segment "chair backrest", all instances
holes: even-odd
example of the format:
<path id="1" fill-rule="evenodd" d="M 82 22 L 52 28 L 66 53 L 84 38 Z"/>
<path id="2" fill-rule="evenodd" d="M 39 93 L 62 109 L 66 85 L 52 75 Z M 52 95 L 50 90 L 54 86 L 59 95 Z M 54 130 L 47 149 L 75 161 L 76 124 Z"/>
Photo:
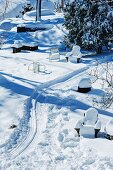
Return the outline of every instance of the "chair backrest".
<path id="1" fill-rule="evenodd" d="M 50 49 L 49 58 L 49 60 L 60 60 L 60 56 L 59 49 L 56 47 L 54 47 Z"/>
<path id="2" fill-rule="evenodd" d="M 59 53 L 59 49 L 55 47 L 54 47 L 50 49 L 50 53 L 52 54 L 53 53 Z"/>
<path id="3" fill-rule="evenodd" d="M 73 45 L 72 51 L 72 55 L 73 55 L 77 56 L 81 54 L 80 50 L 80 46 L 76 45 L 74 47 Z"/>
<path id="4" fill-rule="evenodd" d="M 38 62 L 32 62 L 34 63 L 30 63 L 28 67 L 28 70 L 33 70 L 34 73 L 45 72 L 45 65 Z"/>
<path id="5" fill-rule="evenodd" d="M 84 114 L 84 124 L 87 125 L 95 125 L 98 119 L 98 111 L 94 108 L 89 108 Z"/>

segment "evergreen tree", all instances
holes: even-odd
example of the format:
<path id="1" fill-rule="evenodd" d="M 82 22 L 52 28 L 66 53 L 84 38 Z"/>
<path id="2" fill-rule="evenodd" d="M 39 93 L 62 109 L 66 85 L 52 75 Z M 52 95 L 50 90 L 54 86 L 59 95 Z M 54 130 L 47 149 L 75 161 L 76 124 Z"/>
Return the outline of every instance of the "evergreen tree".
<path id="1" fill-rule="evenodd" d="M 64 17 L 65 19 L 64 24 L 67 30 L 68 30 L 68 34 L 65 38 L 66 45 L 71 47 L 75 42 L 82 47 L 83 47 L 86 49 L 96 49 L 99 54 L 102 50 L 102 47 L 103 45 L 108 46 L 109 38 L 111 38 L 113 35 L 113 19 L 110 18 L 108 14 L 110 10 L 110 9 L 106 1 L 107 0 L 92 0 L 94 1 L 88 0 L 75 0 L 75 1 L 67 5 L 64 13 Z"/>

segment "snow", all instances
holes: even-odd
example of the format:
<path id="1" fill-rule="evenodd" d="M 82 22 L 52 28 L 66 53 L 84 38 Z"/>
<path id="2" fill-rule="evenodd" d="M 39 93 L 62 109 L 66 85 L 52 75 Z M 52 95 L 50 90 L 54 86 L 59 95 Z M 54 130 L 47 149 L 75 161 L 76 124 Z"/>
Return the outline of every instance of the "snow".
<path id="1" fill-rule="evenodd" d="M 80 129 L 80 135 L 86 136 L 89 137 L 89 136 L 92 137 L 90 136 L 94 137 L 95 131 L 95 129 L 101 129 L 101 123 L 98 117 L 98 111 L 94 108 L 90 108 L 84 112 L 84 117 L 80 120 L 78 120 L 75 126 L 75 128 Z"/>
<path id="2" fill-rule="evenodd" d="M 21 41 L 17 40 L 15 40 L 13 46 L 13 47 L 18 48 L 22 47 L 22 45 Z"/>
<path id="3" fill-rule="evenodd" d="M 48 0 L 49 1 L 43 0 L 42 3 L 42 9 L 49 9 L 51 11 L 54 11 L 55 9 L 54 3 L 52 1 Z M 49 11 L 45 13 L 47 14 L 45 15 L 49 15 L 50 14 Z"/>
<path id="4" fill-rule="evenodd" d="M 20 1 L 22 0 L 15 0 L 7 1 L 1 0 L 0 3 L 0 12 L 1 10 L 0 15 L 0 19 L 4 19 L 4 16 L 6 18 L 15 17 L 19 15 L 20 15 L 20 11 L 24 10 L 23 9 L 22 7 L 28 3 L 28 1 L 26 0 Z"/>
<path id="5" fill-rule="evenodd" d="M 87 112 L 88 108 L 94 107 L 94 99 L 99 99 L 104 93 L 99 80 L 92 84 L 92 90 L 87 94 L 78 93 L 76 90 L 80 80 L 86 77 L 90 78 L 93 83 L 93 79 L 88 73 L 91 67 L 95 67 L 95 61 L 105 62 L 104 57 L 100 60 L 100 56 L 85 56 L 79 64 L 71 62 L 71 61 L 67 63 L 65 57 L 67 52 L 63 53 L 63 49 L 60 49 L 60 61 L 49 61 L 49 54 L 50 48 L 55 47 L 60 48 L 65 32 L 62 25 L 63 21 L 63 14 L 57 14 L 42 16 L 42 21 L 38 22 L 44 26 L 51 25 L 48 30 L 38 31 L 34 33 L 16 33 L 16 26 L 19 24 L 32 24 L 32 16 L 30 21 L 19 18 L 20 19 L 14 18 L 3 21 L 4 27 L 1 23 L 0 30 L 0 35 L 4 34 L 5 43 L 0 51 L 0 128 L 0 170 L 17 169 L 15 170 L 22 169 L 23 170 L 28 169 L 33 170 L 38 169 L 51 170 L 49 169 L 62 170 L 69 170 L 73 169 L 80 170 L 85 170 L 89 169 L 94 170 L 113 170 L 113 155 L 112 151 L 113 145 L 113 141 L 107 140 L 104 136 L 104 129 L 107 122 L 113 118 L 113 109 L 112 105 L 108 110 L 103 110 L 96 105 L 95 107 L 99 114 L 99 118 L 102 124 L 98 139 L 91 136 L 87 137 L 79 137 L 74 129 L 77 121 L 83 118 L 84 112 Z M 38 51 L 22 51 L 19 53 L 12 53 L 11 47 L 15 40 L 21 40 L 28 43 L 33 42 L 37 42 L 39 47 Z M 39 63 L 45 66 L 45 71 L 34 73 L 33 67 L 27 68 L 34 63 Z M 17 128 L 12 129 L 8 128 L 13 124 L 17 125 Z M 112 54 L 105 54 L 108 58 L 112 56 Z M 87 85 L 87 83 L 83 83 L 83 85 Z"/>
<path id="6" fill-rule="evenodd" d="M 111 119 L 111 120 L 107 122 L 105 129 L 105 130 L 107 134 L 112 136 L 113 134 L 113 119 Z"/>
<path id="7" fill-rule="evenodd" d="M 85 114 L 85 119 L 84 117 L 85 124 L 90 125 L 95 125 L 95 123 L 97 120 L 97 114 L 95 109 L 93 108 L 91 108 L 87 110 Z"/>
<path id="8" fill-rule="evenodd" d="M 81 79 L 78 85 L 80 88 L 87 88 L 91 87 L 91 82 L 90 78 L 85 78 Z"/>

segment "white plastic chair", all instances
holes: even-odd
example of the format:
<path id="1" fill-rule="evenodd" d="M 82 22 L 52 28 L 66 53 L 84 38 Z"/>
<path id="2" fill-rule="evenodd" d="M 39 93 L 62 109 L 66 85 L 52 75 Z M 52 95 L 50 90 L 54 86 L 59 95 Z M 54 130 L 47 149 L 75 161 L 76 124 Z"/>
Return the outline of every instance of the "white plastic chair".
<path id="1" fill-rule="evenodd" d="M 56 60 L 60 60 L 60 56 L 59 49 L 55 47 L 50 49 L 49 57 L 49 61 Z"/>
<path id="2" fill-rule="evenodd" d="M 34 62 L 30 64 L 29 63 L 28 70 L 33 70 L 34 73 L 45 72 L 45 65 L 38 62 Z"/>
<path id="3" fill-rule="evenodd" d="M 77 121 L 76 126 L 75 124 L 75 129 L 80 137 L 80 135 L 87 136 L 92 136 L 97 137 L 97 135 L 101 128 L 101 123 L 98 117 L 98 111 L 94 108 L 89 108 L 84 114 L 84 115 L 83 119 Z"/>

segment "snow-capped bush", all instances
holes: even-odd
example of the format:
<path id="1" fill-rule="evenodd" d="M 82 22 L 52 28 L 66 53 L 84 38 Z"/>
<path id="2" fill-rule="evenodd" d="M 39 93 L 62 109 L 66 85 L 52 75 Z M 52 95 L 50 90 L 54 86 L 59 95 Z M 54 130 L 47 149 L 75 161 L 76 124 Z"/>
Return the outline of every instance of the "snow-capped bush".
<path id="1" fill-rule="evenodd" d="M 82 79 L 81 79 L 78 85 L 80 88 L 91 88 L 92 86 L 91 87 L 91 82 L 90 78 L 84 78 Z"/>
<path id="2" fill-rule="evenodd" d="M 113 24 L 112 13 L 109 13 L 111 9 L 105 0 L 101 1 L 102 0 L 91 2 L 90 2 L 86 0 L 83 1 L 79 0 L 74 1 L 76 2 L 68 3 L 68 5 L 67 5 L 64 13 L 64 17 L 65 19 L 64 24 L 68 32 L 67 36 L 65 38 L 65 43 L 70 47 L 76 41 L 78 45 L 85 48 L 86 49 L 94 49 L 98 52 L 96 53 L 101 53 L 102 51 L 102 46 L 108 46 L 109 39 L 113 36 Z"/>
<path id="3" fill-rule="evenodd" d="M 90 90 L 91 92 L 91 86 L 92 88 L 91 84 L 91 80 L 88 78 L 84 78 L 82 79 L 81 79 L 78 85 L 78 92 L 85 93 L 89 92 Z"/>

